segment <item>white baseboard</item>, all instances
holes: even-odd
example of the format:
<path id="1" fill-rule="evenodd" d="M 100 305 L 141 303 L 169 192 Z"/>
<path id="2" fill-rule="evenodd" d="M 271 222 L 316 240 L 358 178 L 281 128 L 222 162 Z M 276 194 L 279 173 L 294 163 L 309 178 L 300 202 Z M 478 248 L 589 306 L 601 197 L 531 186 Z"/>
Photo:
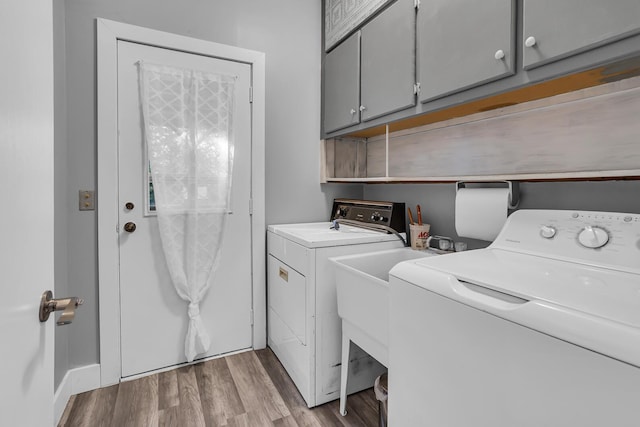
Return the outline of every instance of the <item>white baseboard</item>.
<path id="1" fill-rule="evenodd" d="M 68 402 L 71 396 L 77 394 L 96 389 L 100 387 L 100 364 L 93 364 L 77 368 L 69 369 L 57 389 L 54 396 L 54 417 L 56 426 L 61 418 Z"/>

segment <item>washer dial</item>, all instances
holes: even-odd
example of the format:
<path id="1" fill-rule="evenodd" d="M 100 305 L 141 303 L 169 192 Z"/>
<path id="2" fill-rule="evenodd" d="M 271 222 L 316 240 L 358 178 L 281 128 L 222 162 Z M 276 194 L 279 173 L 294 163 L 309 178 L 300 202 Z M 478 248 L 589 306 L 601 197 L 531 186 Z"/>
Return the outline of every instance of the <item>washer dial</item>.
<path id="1" fill-rule="evenodd" d="M 606 230 L 600 227 L 596 226 L 587 226 L 579 232 L 578 236 L 578 240 L 582 246 L 595 249 L 602 247 L 607 244 L 609 240 L 609 236 Z"/>
<path id="2" fill-rule="evenodd" d="M 543 225 L 540 230 L 540 234 L 543 238 L 550 239 L 554 237 L 556 235 L 557 231 L 555 227 L 551 226 Z"/>

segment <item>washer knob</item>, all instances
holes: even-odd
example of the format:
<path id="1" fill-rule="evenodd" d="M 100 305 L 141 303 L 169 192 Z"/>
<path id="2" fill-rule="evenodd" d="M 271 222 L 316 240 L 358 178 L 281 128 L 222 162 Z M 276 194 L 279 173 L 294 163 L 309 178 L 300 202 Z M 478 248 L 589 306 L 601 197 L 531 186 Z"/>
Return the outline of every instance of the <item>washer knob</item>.
<path id="1" fill-rule="evenodd" d="M 594 226 L 587 226 L 579 232 L 578 236 L 578 240 L 584 247 L 596 249 L 602 247 L 607 244 L 609 240 L 609 236 L 607 232 L 600 227 Z"/>
<path id="2" fill-rule="evenodd" d="M 551 226 L 546 226 L 546 225 L 541 227 L 540 231 L 540 235 L 544 238 L 549 239 L 553 238 L 556 234 L 557 231 L 555 227 Z"/>

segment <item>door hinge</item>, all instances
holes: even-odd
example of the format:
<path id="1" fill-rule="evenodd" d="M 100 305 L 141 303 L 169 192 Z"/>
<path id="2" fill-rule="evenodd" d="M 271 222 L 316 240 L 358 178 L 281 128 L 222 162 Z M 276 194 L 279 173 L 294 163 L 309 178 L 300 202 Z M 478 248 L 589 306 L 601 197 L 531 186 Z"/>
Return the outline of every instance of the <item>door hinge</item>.
<path id="1" fill-rule="evenodd" d="M 250 310 L 250 325 L 254 325 L 254 310 Z"/>
<path id="2" fill-rule="evenodd" d="M 252 103 L 253 103 L 253 87 L 249 87 L 249 102 Z"/>
<path id="3" fill-rule="evenodd" d="M 414 84 L 414 94 L 417 95 L 420 93 L 421 87 L 419 82 L 418 82 Z"/>
<path id="4" fill-rule="evenodd" d="M 249 215 L 253 215 L 253 199 L 250 199 L 249 202 Z"/>
<path id="5" fill-rule="evenodd" d="M 414 0 L 414 5 L 415 9 L 419 9 L 420 5 L 420 0 Z"/>

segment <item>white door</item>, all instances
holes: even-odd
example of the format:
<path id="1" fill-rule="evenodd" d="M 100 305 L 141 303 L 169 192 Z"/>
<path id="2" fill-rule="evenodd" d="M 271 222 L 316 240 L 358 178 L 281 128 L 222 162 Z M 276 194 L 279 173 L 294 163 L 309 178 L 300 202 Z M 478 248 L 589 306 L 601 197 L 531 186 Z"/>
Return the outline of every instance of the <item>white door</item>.
<path id="1" fill-rule="evenodd" d="M 149 196 L 148 167 L 145 160 L 140 110 L 137 61 L 143 60 L 152 63 L 228 74 L 237 75 L 234 121 L 235 148 L 231 198 L 231 212 L 227 219 L 218 269 L 212 280 L 212 285 L 200 307 L 200 312 L 211 339 L 209 352 L 196 356 L 200 358 L 252 347 L 251 219 L 250 214 L 251 182 L 251 162 L 250 101 L 251 67 L 246 64 L 128 42 L 118 41 L 118 117 L 119 139 L 118 144 L 120 285 L 122 377 L 125 377 L 185 362 L 184 343 L 188 324 L 187 303 L 178 296 L 170 279 L 161 245 L 156 216 L 147 209 Z M 123 230 L 126 223 L 133 223 L 137 226 L 133 233 Z M 127 208 L 127 203 L 133 203 L 132 209 Z"/>
<path id="2" fill-rule="evenodd" d="M 0 298 L 3 302 L 0 319 L 0 424 L 8 426 L 53 426 L 53 357 L 54 315 L 44 324 L 38 320 L 38 311 L 41 293 L 54 286 L 53 219 L 53 94 L 52 13 L 51 1 L 24 2 L 20 0 L 3 2 L 0 20 L 4 41 L 0 43 L 0 55 L 3 65 L 0 69 L 0 223 L 2 227 L 0 235 Z"/>

